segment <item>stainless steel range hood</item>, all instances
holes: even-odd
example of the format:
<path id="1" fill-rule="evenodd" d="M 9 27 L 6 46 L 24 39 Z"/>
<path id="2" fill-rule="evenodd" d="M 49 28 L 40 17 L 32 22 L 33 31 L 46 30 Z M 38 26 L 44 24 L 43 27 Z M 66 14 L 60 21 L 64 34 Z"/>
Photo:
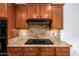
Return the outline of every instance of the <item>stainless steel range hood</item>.
<path id="1" fill-rule="evenodd" d="M 43 18 L 39 18 L 41 19 L 34 18 L 36 19 L 28 19 L 25 21 L 29 24 L 27 25 L 49 25 L 49 28 L 51 28 L 51 24 L 52 20 L 51 19 Z"/>
<path id="2" fill-rule="evenodd" d="M 51 25 L 51 19 L 27 19 L 26 22 L 30 25 L 48 25 L 46 24 Z"/>

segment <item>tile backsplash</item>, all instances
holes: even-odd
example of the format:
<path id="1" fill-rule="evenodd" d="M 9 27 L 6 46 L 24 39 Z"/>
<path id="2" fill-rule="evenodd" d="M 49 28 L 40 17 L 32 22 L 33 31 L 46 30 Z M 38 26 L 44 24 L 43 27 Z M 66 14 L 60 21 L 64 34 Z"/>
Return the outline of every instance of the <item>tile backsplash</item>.
<path id="1" fill-rule="evenodd" d="M 53 40 L 54 43 L 60 43 L 60 30 L 55 29 L 49 30 L 48 26 L 46 25 L 47 26 L 43 25 L 45 26 L 37 25 L 32 25 L 28 28 L 30 29 L 28 30 L 23 29 L 19 30 L 19 35 L 20 39 L 27 39 L 25 40 L 32 39 L 48 39 Z"/>
<path id="2" fill-rule="evenodd" d="M 29 29 L 30 30 L 23 29 L 19 30 L 19 37 L 15 38 L 16 39 L 12 38 L 11 40 L 8 40 L 8 44 L 16 43 L 16 41 L 18 45 L 19 44 L 25 42 L 29 39 L 48 39 L 52 40 L 54 44 L 60 44 L 60 30 L 56 29 L 49 30 L 48 26 L 46 25 L 47 26 L 43 25 L 45 26 L 37 25 L 39 26 L 35 25 L 36 26 L 32 25 L 34 26 L 31 25 Z M 20 42 L 19 43 L 19 41 L 20 41 Z"/>

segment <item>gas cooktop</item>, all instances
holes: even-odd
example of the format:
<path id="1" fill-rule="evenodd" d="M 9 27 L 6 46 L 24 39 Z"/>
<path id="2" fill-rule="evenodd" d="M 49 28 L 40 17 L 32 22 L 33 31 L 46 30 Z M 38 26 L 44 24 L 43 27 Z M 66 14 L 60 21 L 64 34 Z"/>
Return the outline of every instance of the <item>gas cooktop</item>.
<path id="1" fill-rule="evenodd" d="M 40 45 L 44 45 L 55 44 L 49 39 L 29 39 L 29 40 L 25 42 L 25 44 L 29 44 Z"/>

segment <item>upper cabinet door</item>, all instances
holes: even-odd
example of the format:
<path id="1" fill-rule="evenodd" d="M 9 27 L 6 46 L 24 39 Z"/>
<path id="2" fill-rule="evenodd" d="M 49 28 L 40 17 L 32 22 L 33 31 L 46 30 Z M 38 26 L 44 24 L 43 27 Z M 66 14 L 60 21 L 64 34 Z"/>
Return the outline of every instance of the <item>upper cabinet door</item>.
<path id="1" fill-rule="evenodd" d="M 27 16 L 26 13 L 27 15 L 26 4 L 21 5 L 23 4 L 20 5 L 19 3 L 17 6 L 16 4 L 16 28 L 21 28 L 19 29 L 24 28 L 24 29 L 27 28 L 26 20 Z"/>
<path id="2" fill-rule="evenodd" d="M 0 3 L 0 17 L 6 17 L 7 19 L 7 4 L 3 3 Z"/>
<path id="3" fill-rule="evenodd" d="M 63 29 L 63 5 L 52 5 L 52 21 L 53 19 L 52 23 L 53 27 L 51 28 L 59 29 Z"/>
<path id="4" fill-rule="evenodd" d="M 7 12 L 8 24 L 8 28 L 12 29 L 15 28 L 15 5 L 10 3 L 8 3 L 7 6 Z"/>
<path id="5" fill-rule="evenodd" d="M 39 18 L 39 4 L 27 4 L 27 8 L 28 14 L 27 18 Z"/>
<path id="6" fill-rule="evenodd" d="M 39 8 L 40 12 L 39 14 L 40 18 L 51 18 L 51 4 L 39 4 Z"/>

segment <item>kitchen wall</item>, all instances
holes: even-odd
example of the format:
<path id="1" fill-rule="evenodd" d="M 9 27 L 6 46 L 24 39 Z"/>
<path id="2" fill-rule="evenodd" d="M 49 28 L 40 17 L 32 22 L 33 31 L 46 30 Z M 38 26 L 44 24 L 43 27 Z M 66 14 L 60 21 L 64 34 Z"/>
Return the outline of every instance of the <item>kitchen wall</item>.
<path id="1" fill-rule="evenodd" d="M 68 3 L 64 5 L 64 30 L 61 30 L 61 40 L 68 42 L 71 44 L 72 44 L 71 53 L 71 55 L 78 55 L 79 57 L 79 4 L 75 3 Z"/>

